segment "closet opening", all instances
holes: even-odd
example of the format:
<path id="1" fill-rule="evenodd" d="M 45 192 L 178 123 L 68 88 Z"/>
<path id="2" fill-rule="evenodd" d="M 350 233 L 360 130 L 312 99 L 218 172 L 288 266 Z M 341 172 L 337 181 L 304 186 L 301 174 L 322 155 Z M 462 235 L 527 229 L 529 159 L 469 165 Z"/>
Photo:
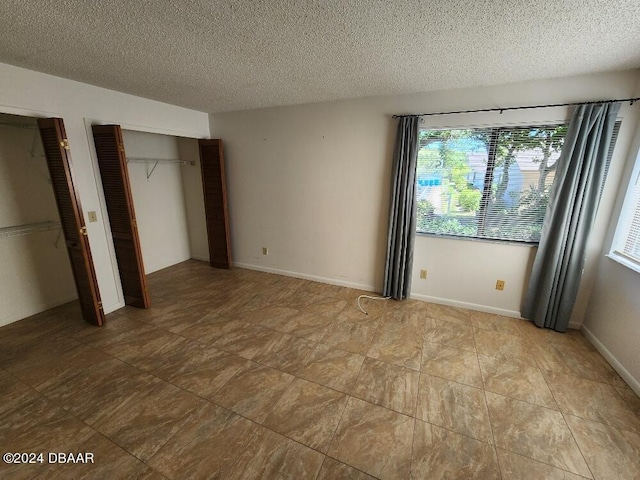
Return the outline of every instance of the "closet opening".
<path id="1" fill-rule="evenodd" d="M 117 263 L 126 305 L 147 308 L 155 301 L 153 291 L 148 291 L 147 275 L 190 259 L 204 260 L 225 268 L 230 267 L 230 250 L 221 144 L 217 150 L 221 154 L 211 163 L 211 155 L 202 156 L 200 140 L 124 129 L 117 125 L 93 125 L 92 130 Z M 229 259 L 226 263 L 211 255 L 211 238 L 218 244 L 220 238 L 224 239 L 224 256 Z M 213 209 L 224 204 L 224 216 L 217 213 L 212 217 Z M 215 230 L 211 229 L 210 217 L 215 222 Z M 218 206 L 210 207 L 212 201 Z"/>
<path id="2" fill-rule="evenodd" d="M 77 193 L 70 150 L 62 119 L 41 119 L 0 113 L 0 188 L 3 192 L 0 207 L 0 261 L 6 274 L 0 277 L 0 325 L 8 324 L 74 300 L 78 298 L 83 318 L 88 322 L 99 326 L 105 322 L 80 200 Z"/>

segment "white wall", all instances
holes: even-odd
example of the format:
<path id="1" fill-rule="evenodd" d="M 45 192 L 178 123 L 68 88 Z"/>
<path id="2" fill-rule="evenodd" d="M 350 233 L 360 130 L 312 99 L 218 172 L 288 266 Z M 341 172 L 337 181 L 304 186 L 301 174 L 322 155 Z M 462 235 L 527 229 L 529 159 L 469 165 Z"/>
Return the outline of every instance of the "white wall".
<path id="1" fill-rule="evenodd" d="M 387 194 L 390 167 L 386 160 L 390 153 L 390 120 L 369 107 L 368 103 L 338 102 L 213 115 L 212 138 L 222 138 L 225 146 L 228 194 L 233 261 L 236 265 L 263 268 L 300 276 L 313 277 L 373 290 L 382 283 L 381 259 L 384 255 L 384 243 L 388 203 Z M 262 256 L 262 247 L 268 247 L 269 256 Z"/>
<path id="2" fill-rule="evenodd" d="M 187 260 L 191 258 L 182 180 L 182 170 L 196 168 L 190 165 L 160 163 L 154 168 L 154 163 L 139 163 L 129 162 L 128 168 L 145 270 L 147 274 Z M 178 138 L 171 136 L 123 130 L 123 139 L 127 157 L 162 159 L 179 159 Z"/>
<path id="3" fill-rule="evenodd" d="M 598 268 L 595 282 L 587 308 L 582 329 L 588 337 L 610 362 L 639 396 L 640 393 L 640 274 L 604 256 L 609 252 L 626 190 L 640 146 L 640 124 L 639 122 L 636 136 L 627 154 L 627 164 L 621 181 L 615 208 L 612 215 L 603 249 L 598 258 Z"/>
<path id="4" fill-rule="evenodd" d="M 400 113 L 415 113 L 623 98 L 634 94 L 638 71 L 622 72 L 400 96 L 380 97 L 211 115 L 211 136 L 225 140 L 233 259 L 239 265 L 380 291 L 382 286 L 389 200 L 391 161 L 395 124 L 390 116 Z M 532 248 L 520 246 L 419 237 L 416 241 L 413 293 L 415 297 L 517 316 L 529 273 Z M 637 108 L 624 105 L 620 115 L 624 118 L 610 172 L 613 179 L 606 186 L 586 265 L 583 287 L 572 325 L 579 326 L 594 278 L 593 272 L 608 223 L 622 167 L 637 120 Z M 427 117 L 430 126 L 455 126 L 563 120 L 570 116 L 568 107 L 513 112 L 449 116 Z M 493 289 L 497 278 L 506 280 L 505 292 L 499 293 Z M 427 281 L 417 278 L 421 267 L 429 271 Z M 262 246 L 270 248 L 268 257 L 261 254 Z"/>
<path id="5" fill-rule="evenodd" d="M 520 245 L 464 240 L 453 241 L 449 239 L 435 238 L 424 235 L 418 235 L 415 242 L 414 265 L 412 280 L 412 297 L 425 300 L 511 316 L 518 316 L 528 277 L 535 254 L 535 248 Z M 505 280 L 505 288 L 502 292 L 495 289 L 496 279 Z M 419 279 L 421 269 L 427 269 L 427 280 Z"/>
<path id="6" fill-rule="evenodd" d="M 116 123 L 126 129 L 197 138 L 207 138 L 209 134 L 208 116 L 203 113 L 88 85 L 0 63 L 0 112 L 39 117 L 63 117 L 70 145 L 73 165 L 84 212 L 98 211 L 98 223 L 86 223 L 101 296 L 106 313 L 112 311 L 124 305 L 110 233 L 104 219 L 106 210 L 95 155 L 90 127 L 92 123 Z"/>
<path id="7" fill-rule="evenodd" d="M 58 237 L 60 228 L 21 236 L 0 237 L 0 263 L 2 270 L 0 277 L 0 326 L 77 298 L 75 286 L 66 251 L 63 236 Z M 0 121 L 14 121 L 31 125 L 31 129 L 0 126 L 0 190 L 2 197 L 0 204 L 0 228 L 50 221 L 59 222 L 59 218 L 38 131 L 33 120 L 0 115 Z"/>

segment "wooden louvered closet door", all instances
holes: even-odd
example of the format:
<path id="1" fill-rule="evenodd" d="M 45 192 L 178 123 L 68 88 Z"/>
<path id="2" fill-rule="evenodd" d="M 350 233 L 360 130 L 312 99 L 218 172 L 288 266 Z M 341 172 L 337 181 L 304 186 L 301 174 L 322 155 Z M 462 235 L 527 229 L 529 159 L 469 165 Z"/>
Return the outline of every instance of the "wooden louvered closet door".
<path id="1" fill-rule="evenodd" d="M 62 228 L 66 242 L 66 246 L 72 269 L 83 317 L 89 323 L 100 326 L 106 323 L 100 297 L 80 201 L 75 186 L 68 143 L 62 119 L 56 118 L 50 119 L 38 119 L 38 124 L 60 218 Z"/>
<path id="2" fill-rule="evenodd" d="M 135 214 L 121 129 L 119 125 L 94 125 L 92 129 L 108 214 L 123 291 L 125 304 L 141 308 L 148 308 L 150 304 Z"/>
<path id="3" fill-rule="evenodd" d="M 230 269 L 232 265 L 227 203 L 224 162 L 222 141 L 217 139 L 199 140 L 199 146 L 204 194 L 205 210 L 209 248 L 210 263 L 213 267 Z"/>

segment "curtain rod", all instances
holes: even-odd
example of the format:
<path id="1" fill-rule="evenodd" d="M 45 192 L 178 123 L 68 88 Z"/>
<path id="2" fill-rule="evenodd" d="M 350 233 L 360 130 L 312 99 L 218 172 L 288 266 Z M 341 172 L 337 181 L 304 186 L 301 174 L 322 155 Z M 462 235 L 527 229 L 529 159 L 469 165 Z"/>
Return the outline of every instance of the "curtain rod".
<path id="1" fill-rule="evenodd" d="M 551 104 L 532 106 L 524 106 L 480 109 L 430 113 L 414 114 L 393 115 L 393 118 L 399 118 L 415 116 L 433 116 L 440 115 L 459 114 L 474 113 L 499 111 L 501 115 L 505 111 L 544 108 L 570 106 L 587 105 L 618 102 L 629 102 L 631 106 L 636 101 L 640 100 L 640 97 L 631 98 L 599 101 L 581 102 L 569 103 Z"/>

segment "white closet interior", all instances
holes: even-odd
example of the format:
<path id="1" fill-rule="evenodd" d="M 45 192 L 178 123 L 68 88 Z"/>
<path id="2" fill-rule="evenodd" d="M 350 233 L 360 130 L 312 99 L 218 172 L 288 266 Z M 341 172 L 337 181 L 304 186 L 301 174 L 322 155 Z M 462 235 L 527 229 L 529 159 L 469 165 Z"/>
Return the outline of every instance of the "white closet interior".
<path id="1" fill-rule="evenodd" d="M 77 295 L 62 232 L 59 226 L 59 217 L 35 118 L 0 114 L 0 248 L 0 326 L 13 322 L 76 299 Z M 208 250 L 198 144 L 196 139 L 123 130 L 130 179 L 145 270 L 147 274 L 192 258 L 208 260 Z"/>
<path id="2" fill-rule="evenodd" d="M 123 138 L 128 164 L 129 175 L 145 271 L 148 274 L 192 258 L 208 259 L 207 240 L 204 213 L 204 205 L 197 139 L 193 139 L 141 132 L 123 129 Z"/>
<path id="3" fill-rule="evenodd" d="M 0 220 L 0 326 L 26 317 L 75 299 L 77 295 L 62 232 L 59 226 L 59 217 L 37 126 L 34 118 L 0 114 Z"/>

